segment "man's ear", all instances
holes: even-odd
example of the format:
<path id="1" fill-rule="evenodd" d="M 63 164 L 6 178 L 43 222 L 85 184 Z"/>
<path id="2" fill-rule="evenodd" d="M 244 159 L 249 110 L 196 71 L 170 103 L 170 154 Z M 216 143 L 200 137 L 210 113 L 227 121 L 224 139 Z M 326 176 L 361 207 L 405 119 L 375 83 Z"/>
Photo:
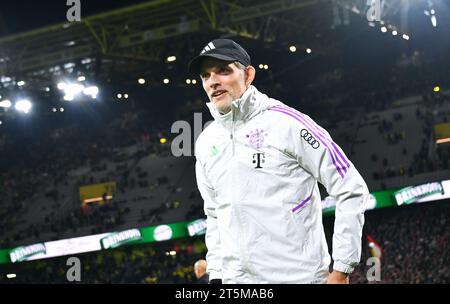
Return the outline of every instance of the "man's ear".
<path id="1" fill-rule="evenodd" d="M 254 67 L 250 65 L 250 66 L 247 67 L 245 71 L 245 84 L 248 88 L 253 81 L 255 77 L 256 71 Z"/>

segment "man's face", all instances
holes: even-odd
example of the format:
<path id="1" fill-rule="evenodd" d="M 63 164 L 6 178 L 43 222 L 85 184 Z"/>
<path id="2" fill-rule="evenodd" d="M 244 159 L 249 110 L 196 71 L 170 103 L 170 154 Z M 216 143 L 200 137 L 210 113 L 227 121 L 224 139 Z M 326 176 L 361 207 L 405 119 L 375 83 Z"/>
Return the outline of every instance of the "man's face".
<path id="1" fill-rule="evenodd" d="M 200 76 L 202 80 L 203 87 L 210 100 L 219 112 L 223 114 L 228 113 L 231 108 L 231 104 L 233 100 L 240 98 L 247 88 L 250 83 L 246 84 L 246 72 L 237 67 L 234 63 L 228 61 L 224 61 L 213 58 L 204 58 L 200 67 Z"/>

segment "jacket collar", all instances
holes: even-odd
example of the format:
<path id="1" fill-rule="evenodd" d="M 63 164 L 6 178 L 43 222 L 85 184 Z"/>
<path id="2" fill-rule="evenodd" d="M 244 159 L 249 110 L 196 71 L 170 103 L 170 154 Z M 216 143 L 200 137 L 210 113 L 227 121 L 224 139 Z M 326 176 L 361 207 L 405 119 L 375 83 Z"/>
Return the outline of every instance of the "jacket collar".
<path id="1" fill-rule="evenodd" d="M 211 102 L 206 103 L 215 121 L 230 131 L 233 126 L 233 122 L 235 128 L 237 128 L 261 112 L 273 106 L 281 104 L 279 101 L 272 99 L 258 91 L 252 84 L 243 94 L 240 98 L 233 101 L 231 105 L 231 111 L 225 114 L 220 114 Z"/>

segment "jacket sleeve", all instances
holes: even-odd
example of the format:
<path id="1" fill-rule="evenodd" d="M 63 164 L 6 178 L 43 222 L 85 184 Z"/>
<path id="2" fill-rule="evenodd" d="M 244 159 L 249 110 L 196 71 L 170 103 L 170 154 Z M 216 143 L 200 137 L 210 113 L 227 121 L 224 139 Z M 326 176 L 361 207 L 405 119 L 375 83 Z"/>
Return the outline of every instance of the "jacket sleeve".
<path id="1" fill-rule="evenodd" d="M 220 253 L 220 238 L 217 221 L 216 211 L 215 211 L 217 203 L 214 199 L 214 190 L 208 182 L 204 173 L 204 169 L 199 160 L 197 158 L 196 167 L 196 176 L 198 188 L 204 201 L 204 211 L 207 217 L 207 225 L 205 238 L 205 242 L 208 250 L 206 255 L 207 267 L 207 273 L 209 273 L 209 280 L 221 279 L 221 263 L 222 259 Z"/>
<path id="2" fill-rule="evenodd" d="M 328 132 L 322 128 L 306 115 L 296 111 L 296 121 L 291 130 L 291 135 L 294 139 L 295 151 L 299 164 L 327 189 L 328 194 L 335 198 L 336 205 L 332 255 L 334 262 L 333 269 L 350 274 L 359 262 L 361 257 L 362 230 L 364 223 L 364 212 L 366 203 L 369 198 L 369 191 L 365 182 L 360 174 L 341 149 L 332 139 Z"/>

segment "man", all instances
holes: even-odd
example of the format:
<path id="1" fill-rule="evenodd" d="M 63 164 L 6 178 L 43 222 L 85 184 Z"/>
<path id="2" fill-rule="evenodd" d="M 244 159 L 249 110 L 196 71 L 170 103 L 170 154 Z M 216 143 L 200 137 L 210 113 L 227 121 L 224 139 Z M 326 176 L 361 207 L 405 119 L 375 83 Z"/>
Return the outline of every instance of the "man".
<path id="1" fill-rule="evenodd" d="M 348 276 L 359 262 L 361 254 L 361 239 L 364 220 L 364 205 L 369 196 L 366 184 L 356 169 L 326 131 L 306 115 L 260 92 L 251 84 L 255 76 L 255 68 L 251 66 L 250 56 L 241 46 L 229 39 L 216 39 L 207 44 L 199 55 L 190 62 L 189 70 L 200 75 L 204 89 L 210 101 L 207 105 L 215 120 L 201 134 L 196 143 L 196 172 L 198 187 L 204 201 L 204 208 L 207 219 L 207 229 L 205 240 L 208 250 L 206 258 L 210 280 L 215 282 L 234 283 L 349 283 Z M 333 241 L 333 271 L 329 273 L 330 258 L 323 228 L 321 201 L 318 182 L 322 183 L 337 202 Z"/>
<path id="2" fill-rule="evenodd" d="M 199 259 L 194 265 L 194 272 L 197 279 L 196 283 L 199 284 L 208 284 L 209 282 L 208 274 L 206 272 L 207 264 L 205 260 L 203 259 Z"/>

